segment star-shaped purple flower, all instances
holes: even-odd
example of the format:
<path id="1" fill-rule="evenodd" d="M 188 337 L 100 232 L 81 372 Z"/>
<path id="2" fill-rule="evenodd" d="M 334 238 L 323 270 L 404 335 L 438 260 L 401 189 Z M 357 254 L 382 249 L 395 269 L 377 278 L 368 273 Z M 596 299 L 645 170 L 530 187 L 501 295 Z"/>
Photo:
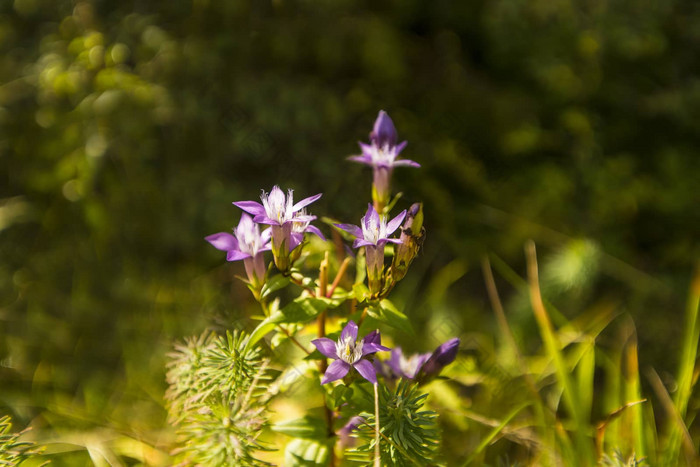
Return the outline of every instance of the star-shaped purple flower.
<path id="1" fill-rule="evenodd" d="M 392 371 L 396 376 L 411 379 L 415 378 L 423 365 L 430 357 L 432 353 L 421 353 L 406 357 L 403 353 L 401 348 L 397 347 L 392 350 L 388 364 Z"/>
<path id="2" fill-rule="evenodd" d="M 377 363 L 375 360 L 375 368 L 379 370 L 382 375 L 391 379 L 401 378 L 417 380 L 421 383 L 426 382 L 440 373 L 443 368 L 455 360 L 460 342 L 460 338 L 453 338 L 442 344 L 431 353 L 421 353 L 406 357 L 403 353 L 400 347 L 392 349 L 389 361 Z"/>
<path id="3" fill-rule="evenodd" d="M 351 156 L 347 159 L 373 167 L 374 181 L 373 185 L 379 205 L 383 207 L 389 199 L 391 174 L 394 168 L 399 166 L 420 167 L 418 163 L 405 159 L 397 159 L 398 155 L 407 145 L 406 141 L 397 144 L 398 135 L 392 120 L 385 111 L 381 110 L 374 124 L 373 130 L 370 134 L 370 144 L 359 142 L 362 151 L 362 155 Z"/>
<path id="4" fill-rule="evenodd" d="M 363 339 L 357 340 L 358 328 L 357 324 L 351 320 L 343 329 L 339 340 L 335 342 L 328 338 L 323 337 L 312 341 L 318 350 L 325 356 L 334 360 L 328 367 L 321 383 L 325 384 L 345 377 L 351 368 L 355 368 L 362 377 L 372 383 L 377 383 L 376 372 L 371 362 L 364 358 L 379 351 L 387 351 L 391 349 L 381 345 L 381 337 L 378 331 L 373 331 L 366 335 Z"/>
<path id="5" fill-rule="evenodd" d="M 262 192 L 261 198 L 262 204 L 255 201 L 246 201 L 234 202 L 233 204 L 245 211 L 255 216 L 253 220 L 258 223 L 270 225 L 272 233 L 272 249 L 277 267 L 283 271 L 289 269 L 289 253 L 300 243 L 305 231 L 320 234 L 317 228 L 309 225 L 311 221 L 315 220 L 316 216 L 305 214 L 304 208 L 320 198 L 322 194 L 318 194 L 304 199 L 294 205 L 293 200 L 293 190 L 289 190 L 286 196 L 278 186 L 274 186 L 270 193 Z M 299 231 L 299 226 L 303 226 L 303 232 Z M 293 235 L 296 225 L 296 235 Z"/>
<path id="6" fill-rule="evenodd" d="M 238 225 L 234 230 L 234 235 L 225 232 L 217 233 L 206 237 L 205 240 L 218 249 L 227 252 L 227 261 L 234 261 L 243 260 L 248 278 L 252 284 L 262 284 L 266 269 L 263 257 L 263 252 L 271 249 L 270 242 L 270 230 L 268 229 L 260 233 L 259 226 L 253 222 L 253 220 L 248 214 L 242 214 Z"/>
<path id="7" fill-rule="evenodd" d="M 335 226 L 353 235 L 356 239 L 353 244 L 353 248 L 365 247 L 366 263 L 370 291 L 374 293 L 380 291 L 383 283 L 384 255 L 384 248 L 387 243 L 401 244 L 401 239 L 388 237 L 399 228 L 406 214 L 405 210 L 388 222 L 385 216 L 380 216 L 370 203 L 367 212 L 361 220 L 361 226 L 349 224 L 335 224 Z"/>

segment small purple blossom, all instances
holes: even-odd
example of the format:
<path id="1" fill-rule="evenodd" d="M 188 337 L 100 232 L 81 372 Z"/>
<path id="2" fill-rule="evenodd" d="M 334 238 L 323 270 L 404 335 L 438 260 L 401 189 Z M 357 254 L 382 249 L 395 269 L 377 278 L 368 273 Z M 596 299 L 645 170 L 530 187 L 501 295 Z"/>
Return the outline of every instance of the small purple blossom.
<path id="1" fill-rule="evenodd" d="M 407 159 L 400 160 L 396 158 L 407 145 L 406 141 L 397 144 L 398 135 L 392 120 L 385 111 L 381 110 L 374 124 L 373 130 L 370 134 L 370 144 L 359 143 L 363 154 L 351 157 L 347 159 L 373 167 L 373 190 L 380 210 L 388 202 L 390 191 L 390 181 L 393 168 L 398 166 L 421 167 L 418 163 Z"/>
<path id="2" fill-rule="evenodd" d="M 421 367 L 420 372 L 421 379 L 425 380 L 438 375 L 444 367 L 453 362 L 457 355 L 460 342 L 460 338 L 452 338 L 439 346 L 430 356 Z"/>
<path id="3" fill-rule="evenodd" d="M 430 358 L 431 354 L 429 353 L 425 353 L 415 354 L 409 357 L 405 357 L 400 347 L 392 349 L 392 351 L 388 364 L 394 374 L 398 377 L 402 377 L 408 379 L 414 379 L 426 361 Z"/>
<path id="4" fill-rule="evenodd" d="M 312 341 L 321 354 L 334 360 L 328 367 L 321 382 L 325 384 L 345 377 L 351 368 L 355 368 L 362 377 L 372 383 L 377 382 L 375 369 L 370 361 L 364 358 L 379 351 L 387 351 L 391 349 L 381 345 L 381 337 L 378 331 L 374 331 L 366 335 L 364 339 L 357 340 L 358 326 L 352 319 L 343 329 L 339 340 L 335 342 L 328 338 L 323 337 Z"/>
<path id="5" fill-rule="evenodd" d="M 402 240 L 388 237 L 398 229 L 406 214 L 405 210 L 388 222 L 385 216 L 380 216 L 370 203 L 367 212 L 361 220 L 361 226 L 349 224 L 335 224 L 335 226 L 351 234 L 356 238 L 353 244 L 353 248 L 365 247 L 367 273 L 371 292 L 376 293 L 381 290 L 383 283 L 384 257 L 384 248 L 387 243 L 393 243 L 400 244 Z"/>
<path id="6" fill-rule="evenodd" d="M 428 381 L 439 374 L 443 368 L 455 360 L 460 342 L 460 338 L 453 338 L 442 344 L 432 353 L 421 353 L 406 357 L 403 353 L 400 347 L 392 349 L 389 361 L 377 363 L 375 359 L 375 368 L 386 378 L 393 379 L 402 378 L 414 380 L 424 383 Z"/>
<path id="7" fill-rule="evenodd" d="M 253 220 L 258 223 L 270 225 L 272 234 L 272 249 L 277 267 L 283 271 L 289 269 L 289 254 L 301 241 L 303 234 L 307 230 L 318 235 L 321 232 L 309 225 L 311 221 L 316 220 L 316 216 L 307 214 L 304 208 L 320 198 L 323 194 L 318 194 L 304 199 L 294 205 L 293 200 L 293 190 L 289 190 L 286 196 L 278 186 L 274 186 L 270 193 L 262 192 L 261 198 L 262 204 L 255 201 L 246 201 L 234 202 L 233 204 L 245 211 L 255 216 Z M 302 232 L 299 227 L 303 226 Z"/>
<path id="8" fill-rule="evenodd" d="M 295 214 L 292 225 L 291 234 L 291 244 L 290 249 L 294 250 L 298 245 L 302 243 L 304 234 L 308 232 L 313 234 L 324 240 L 326 240 L 323 234 L 317 227 L 310 224 L 311 220 L 309 218 L 315 218 L 315 216 L 309 216 L 307 213 L 305 207 L 302 210 Z"/>
<path id="9" fill-rule="evenodd" d="M 270 230 L 268 229 L 260 233 L 259 226 L 253 222 L 250 216 L 246 214 L 242 214 L 238 225 L 234 230 L 234 235 L 225 232 L 217 233 L 206 237 L 205 240 L 218 249 L 227 252 L 227 261 L 234 261 L 243 260 L 248 278 L 253 285 L 260 285 L 264 278 L 266 269 L 263 257 L 263 252 L 270 250 Z"/>

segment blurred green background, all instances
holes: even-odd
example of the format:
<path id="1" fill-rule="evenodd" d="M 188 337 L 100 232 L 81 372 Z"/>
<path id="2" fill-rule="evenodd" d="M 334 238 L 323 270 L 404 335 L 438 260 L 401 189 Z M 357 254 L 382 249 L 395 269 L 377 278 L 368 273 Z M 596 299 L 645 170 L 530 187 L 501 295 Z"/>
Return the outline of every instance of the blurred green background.
<path id="1" fill-rule="evenodd" d="M 674 372 L 683 310 L 694 262 L 700 257 L 700 5 L 693 1 L 474 0 L 470 1 L 403 1 L 5 0 L 0 5 L 0 412 L 12 415 L 18 425 L 56 433 L 107 428 L 158 444 L 163 436 L 164 361 L 173 340 L 214 327 L 249 326 L 250 293 L 232 277 L 243 272 L 202 240 L 207 234 L 232 229 L 240 215 L 230 202 L 255 198 L 274 184 L 295 189 L 298 197 L 325 193 L 311 211 L 356 223 L 369 202 L 370 171 L 345 160 L 366 137 L 380 108 L 389 112 L 408 147 L 403 154 L 424 167 L 395 171 L 395 188 L 405 193 L 399 207 L 423 200 L 428 234 L 423 253 L 395 295 L 425 334 L 422 340 L 395 339 L 414 350 L 429 350 L 445 336 L 459 335 L 492 341 L 495 327 L 478 262 L 491 251 L 522 276 L 524 241 L 532 237 L 539 247 L 544 294 L 569 318 L 603 305 L 632 316 L 637 326 L 642 365 L 653 365 L 668 382 Z M 524 346 L 539 342 L 527 297 L 499 278 L 508 313 Z M 602 347 L 617 337 L 613 331 L 600 337 Z"/>

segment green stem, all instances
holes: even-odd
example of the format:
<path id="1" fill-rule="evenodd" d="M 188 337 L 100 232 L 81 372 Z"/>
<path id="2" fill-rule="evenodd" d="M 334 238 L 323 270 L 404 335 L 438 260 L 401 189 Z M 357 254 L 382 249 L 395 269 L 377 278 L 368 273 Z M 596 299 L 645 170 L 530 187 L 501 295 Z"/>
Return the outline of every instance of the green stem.
<path id="1" fill-rule="evenodd" d="M 380 440 L 380 430 L 379 407 L 378 384 L 374 382 L 374 390 L 375 412 L 375 444 L 374 463 L 374 467 L 381 467 L 380 450 L 379 444 Z"/>

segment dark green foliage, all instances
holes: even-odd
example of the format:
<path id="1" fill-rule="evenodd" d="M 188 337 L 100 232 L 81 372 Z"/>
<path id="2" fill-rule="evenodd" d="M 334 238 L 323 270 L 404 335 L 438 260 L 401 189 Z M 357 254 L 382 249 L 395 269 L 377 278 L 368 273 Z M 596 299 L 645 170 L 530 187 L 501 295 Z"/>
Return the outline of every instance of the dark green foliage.
<path id="1" fill-rule="evenodd" d="M 267 464 L 256 458 L 256 451 L 267 449 L 257 439 L 267 422 L 266 405 L 271 393 L 265 388 L 270 379 L 266 370 L 268 362 L 261 360 L 258 348 L 246 349 L 246 337 L 239 333 L 228 333 L 225 337 L 207 333 L 197 338 L 190 338 L 183 344 L 177 346 L 169 361 L 167 379 L 170 386 L 166 395 L 171 421 L 177 426 L 179 447 L 173 454 L 186 465 L 203 465 L 210 466 L 231 465 L 254 466 Z"/>

